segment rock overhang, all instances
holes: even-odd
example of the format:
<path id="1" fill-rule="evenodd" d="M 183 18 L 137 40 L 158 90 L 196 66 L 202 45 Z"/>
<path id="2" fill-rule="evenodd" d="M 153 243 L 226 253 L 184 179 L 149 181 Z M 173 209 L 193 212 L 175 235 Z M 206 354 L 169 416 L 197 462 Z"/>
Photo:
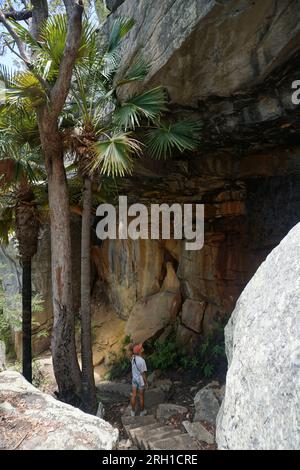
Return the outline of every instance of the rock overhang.
<path id="1" fill-rule="evenodd" d="M 258 145 L 262 146 L 279 145 L 289 141 L 299 145 L 299 107 L 292 103 L 292 84 L 300 75 L 300 2 L 295 2 L 267 0 L 263 2 L 246 0 L 241 1 L 187 0 L 167 0 L 163 2 L 131 1 L 127 0 L 109 17 L 106 26 L 108 30 L 116 16 L 124 15 L 134 18 L 136 23 L 123 45 L 120 75 L 141 55 L 151 64 L 146 80 L 123 87 L 120 96 L 123 100 L 132 94 L 157 85 L 162 85 L 168 90 L 171 108 L 176 115 L 193 117 L 203 122 L 202 140 L 203 146 L 244 148 L 252 150 Z"/>

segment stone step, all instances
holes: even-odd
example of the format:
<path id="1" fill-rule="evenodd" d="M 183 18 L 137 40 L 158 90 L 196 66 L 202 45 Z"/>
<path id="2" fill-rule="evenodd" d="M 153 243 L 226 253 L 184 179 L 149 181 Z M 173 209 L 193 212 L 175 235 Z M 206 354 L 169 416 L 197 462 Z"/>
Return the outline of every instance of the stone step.
<path id="1" fill-rule="evenodd" d="M 155 436 L 153 435 L 148 437 L 144 437 L 141 442 L 141 447 L 146 450 L 151 450 L 150 446 L 150 442 L 153 441 L 153 442 L 157 440 L 164 440 L 169 438 L 173 438 L 182 434 L 179 430 L 172 428 L 167 431 L 166 431 L 161 432 Z"/>
<path id="2" fill-rule="evenodd" d="M 123 416 L 122 419 L 122 423 L 128 435 L 131 429 L 139 428 L 148 425 L 158 423 L 153 415 L 147 415 L 145 416 L 137 416 L 133 417 L 129 416 Z"/>
<path id="3" fill-rule="evenodd" d="M 154 440 L 148 441 L 149 446 L 151 450 L 199 450 L 200 448 L 199 444 L 192 438 L 186 434 L 182 434 L 177 436 L 168 438 L 161 440 Z"/>
<path id="4" fill-rule="evenodd" d="M 141 433 L 143 434 L 151 432 L 153 429 L 157 429 L 158 425 L 157 422 L 154 423 L 138 427 L 132 428 L 129 425 L 128 428 L 128 433 L 131 440 L 137 445 L 139 445 L 139 436 Z"/>
<path id="5" fill-rule="evenodd" d="M 151 415 L 144 416 L 122 416 L 122 422 L 128 436 L 139 449 L 154 450 L 199 450 L 200 446 L 195 439 L 187 434 L 185 434 L 170 425 L 163 425 L 156 420 L 155 416 Z"/>
<path id="6" fill-rule="evenodd" d="M 132 439 L 140 448 L 145 449 L 149 449 L 148 442 L 149 440 L 153 439 L 157 440 L 162 439 L 180 434 L 180 431 L 175 430 L 172 426 L 163 426 L 157 423 L 156 425 L 151 425 L 138 428 L 131 430 L 130 432 Z"/>

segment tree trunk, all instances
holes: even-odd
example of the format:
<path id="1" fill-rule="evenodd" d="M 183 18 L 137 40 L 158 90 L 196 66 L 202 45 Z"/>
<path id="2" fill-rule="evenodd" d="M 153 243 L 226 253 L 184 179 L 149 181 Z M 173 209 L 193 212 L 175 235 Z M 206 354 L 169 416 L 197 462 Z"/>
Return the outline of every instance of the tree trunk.
<path id="1" fill-rule="evenodd" d="M 82 392 L 84 411 L 95 415 L 97 406 L 93 364 L 92 349 L 91 313 L 91 259 L 90 255 L 91 245 L 91 220 L 92 198 L 92 182 L 90 178 L 85 175 L 84 180 L 82 224 L 81 251 L 81 347 L 82 369 Z"/>
<path id="2" fill-rule="evenodd" d="M 32 305 L 31 262 L 32 258 L 37 252 L 39 228 L 39 224 L 38 215 L 33 192 L 24 179 L 17 189 L 17 203 L 15 207 L 15 226 L 16 236 L 18 241 L 22 267 L 22 367 L 24 376 L 31 384 L 32 380 L 32 348 L 31 341 Z"/>
<path id="3" fill-rule="evenodd" d="M 32 356 L 31 333 L 32 311 L 32 299 L 31 276 L 31 258 L 22 258 L 22 368 L 25 379 L 31 383 L 32 381 Z"/>
<path id="4" fill-rule="evenodd" d="M 72 284 L 72 263 L 70 221 L 70 213 L 67 182 L 64 165 L 62 140 L 57 128 L 53 128 L 47 124 L 47 118 L 39 120 L 40 131 L 47 169 L 51 230 L 51 252 L 52 286 L 53 314 L 54 319 L 51 344 L 54 372 L 59 391 L 59 399 L 75 406 L 81 406 L 81 376 L 75 346 L 75 318 L 73 305 Z"/>

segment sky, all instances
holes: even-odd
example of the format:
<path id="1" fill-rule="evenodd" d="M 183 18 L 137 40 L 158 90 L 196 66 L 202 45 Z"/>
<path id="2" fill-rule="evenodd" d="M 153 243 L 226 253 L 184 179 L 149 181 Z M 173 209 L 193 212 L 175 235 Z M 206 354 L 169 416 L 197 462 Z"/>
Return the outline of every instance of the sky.
<path id="1" fill-rule="evenodd" d="M 1 64 L 9 67 L 10 68 L 14 68 L 15 66 L 13 62 L 13 54 L 9 52 L 2 56 L 0 58 L 0 62 Z"/>

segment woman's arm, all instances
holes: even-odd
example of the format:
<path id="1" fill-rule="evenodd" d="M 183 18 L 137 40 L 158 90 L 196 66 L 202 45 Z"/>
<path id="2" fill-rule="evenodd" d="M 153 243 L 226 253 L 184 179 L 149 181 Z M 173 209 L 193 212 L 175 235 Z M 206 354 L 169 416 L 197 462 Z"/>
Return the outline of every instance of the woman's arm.
<path id="1" fill-rule="evenodd" d="M 143 372 L 142 375 L 145 385 L 146 390 L 148 387 L 147 376 L 146 372 Z"/>

